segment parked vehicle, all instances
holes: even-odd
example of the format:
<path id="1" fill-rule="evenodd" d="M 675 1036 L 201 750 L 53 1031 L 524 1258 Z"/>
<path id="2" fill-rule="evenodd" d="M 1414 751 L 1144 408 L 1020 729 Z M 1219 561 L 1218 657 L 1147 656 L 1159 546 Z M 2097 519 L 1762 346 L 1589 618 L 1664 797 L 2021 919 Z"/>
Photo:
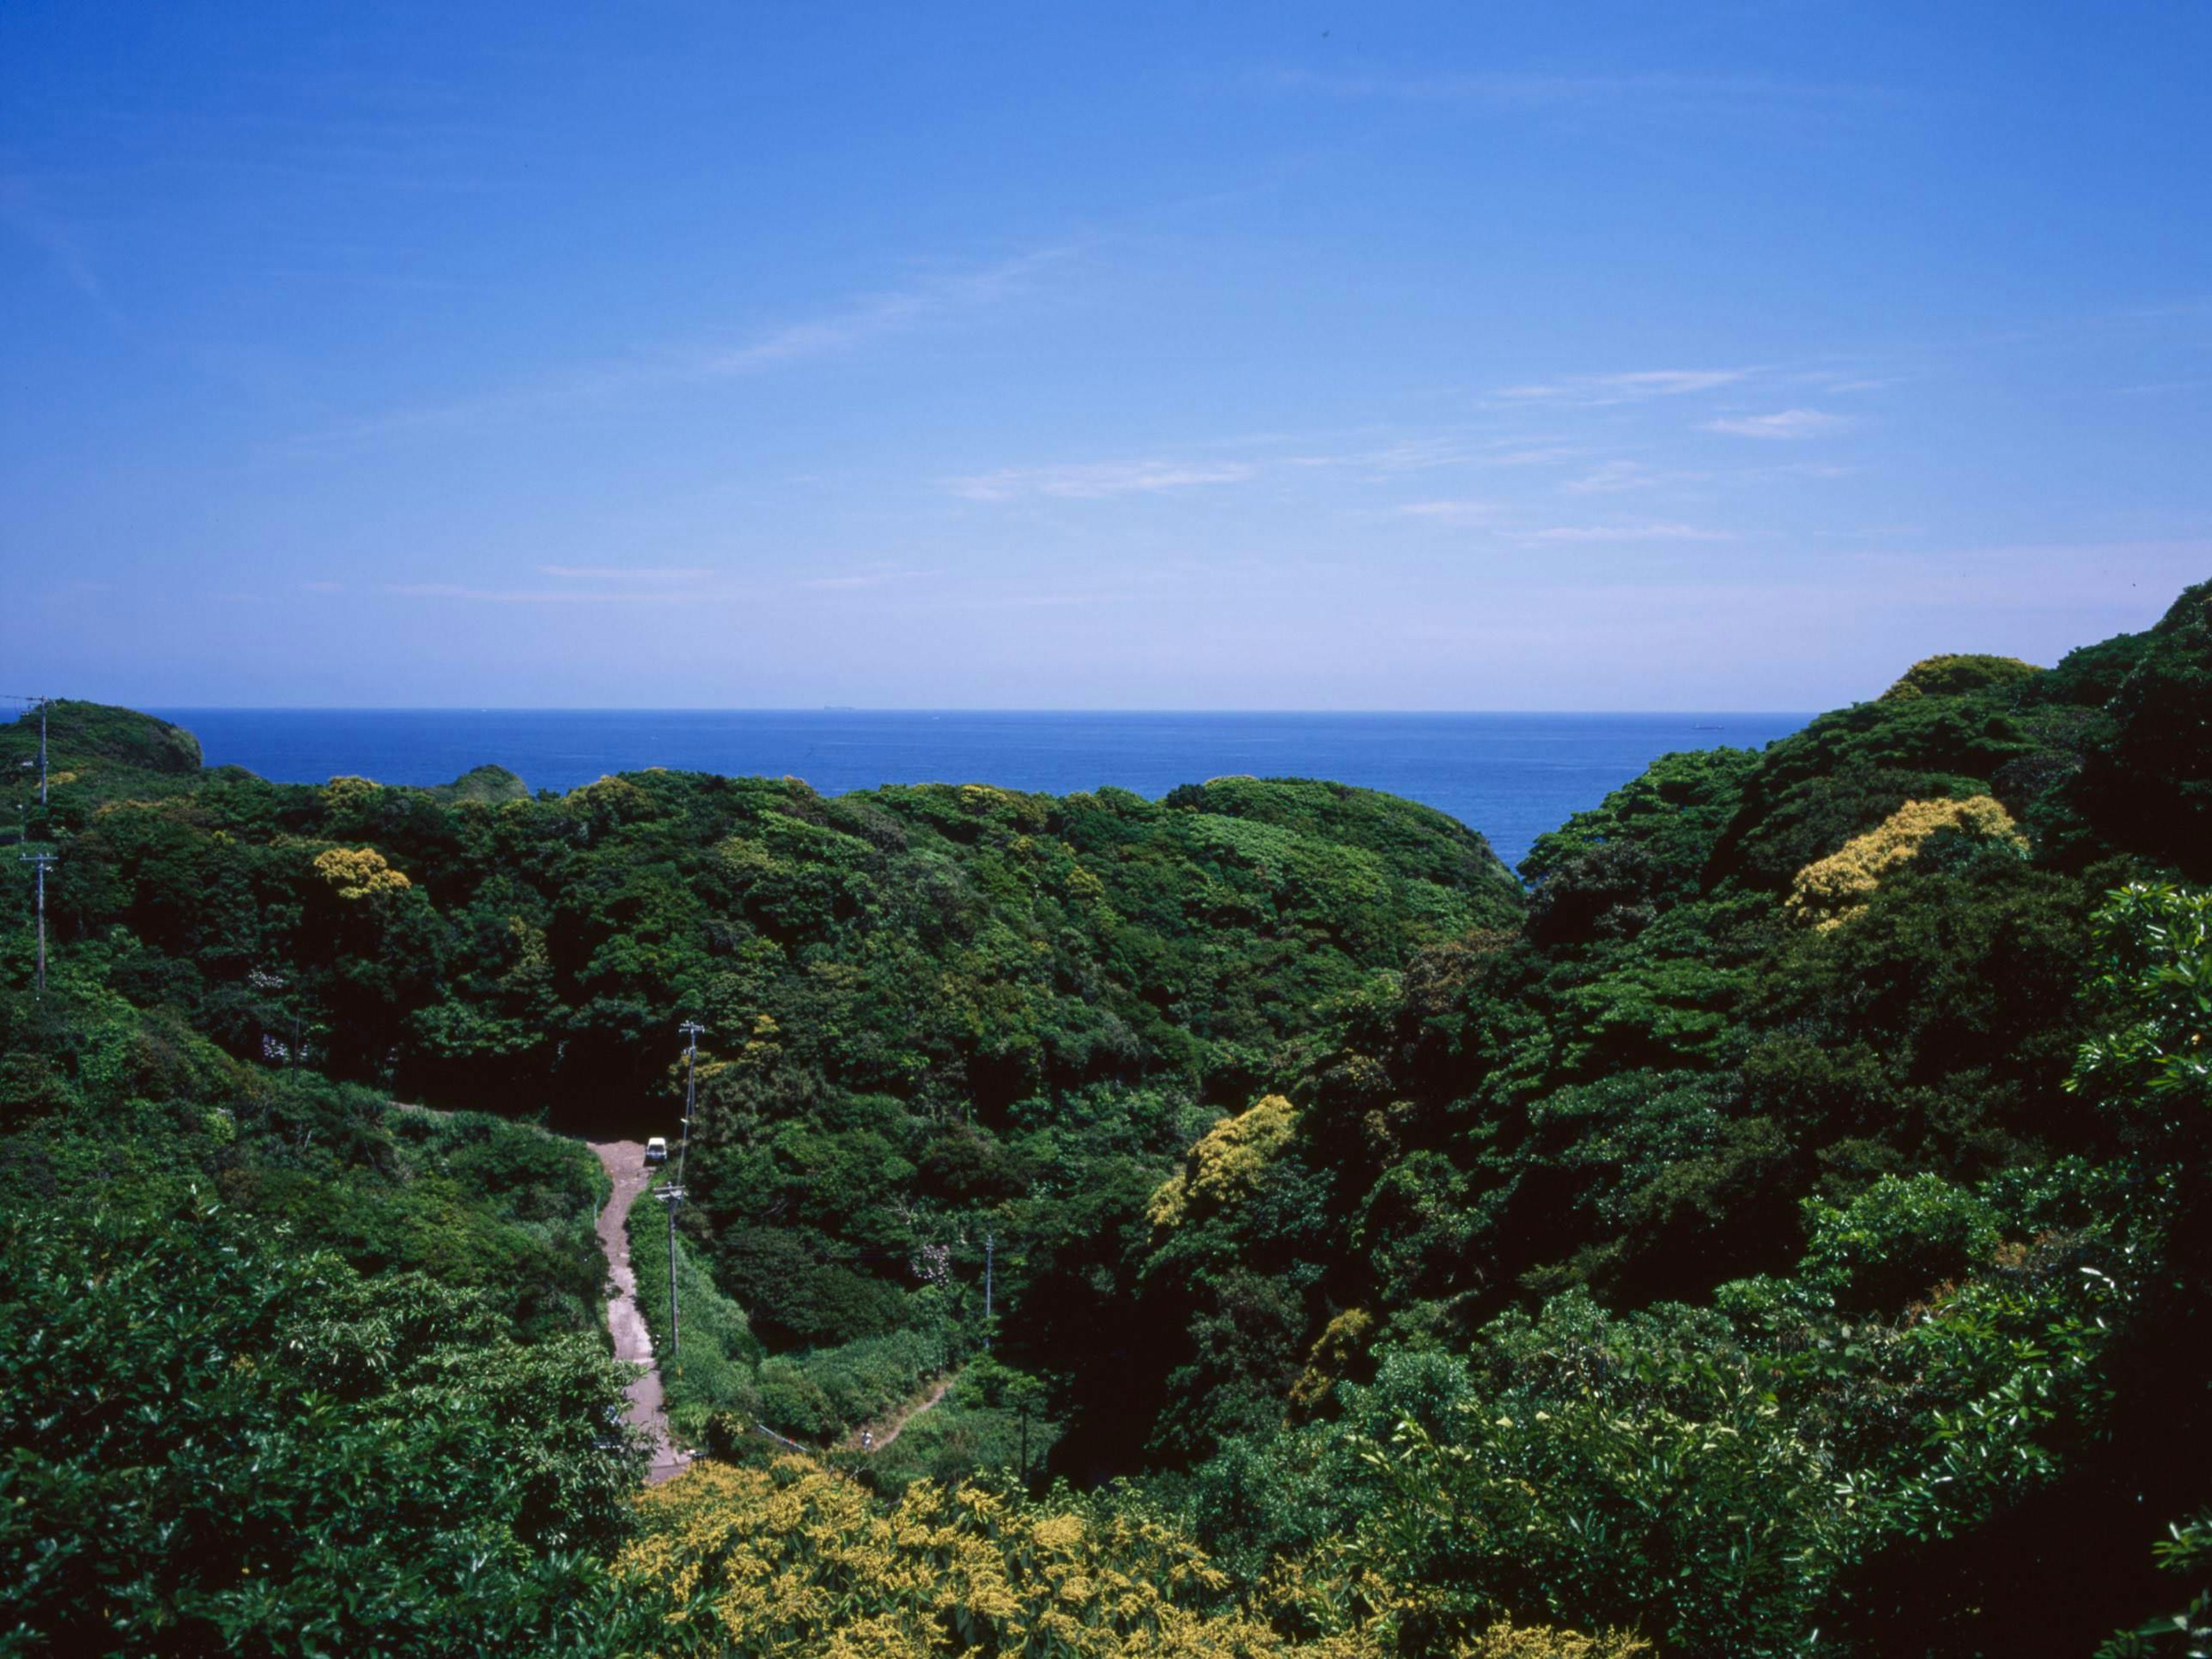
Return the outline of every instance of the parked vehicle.
<path id="1" fill-rule="evenodd" d="M 649 1139 L 646 1144 L 644 1160 L 647 1165 L 665 1164 L 668 1157 L 668 1147 L 665 1138 L 657 1136 Z"/>

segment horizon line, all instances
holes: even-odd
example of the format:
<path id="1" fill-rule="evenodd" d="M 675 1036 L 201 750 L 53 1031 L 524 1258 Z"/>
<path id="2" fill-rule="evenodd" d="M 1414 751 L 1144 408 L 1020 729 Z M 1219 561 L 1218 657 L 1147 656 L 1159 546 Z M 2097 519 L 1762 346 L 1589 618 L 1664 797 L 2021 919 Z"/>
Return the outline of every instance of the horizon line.
<path id="1" fill-rule="evenodd" d="M 1048 715 L 1052 716 L 1252 716 L 1312 718 L 1606 715 L 1652 717 L 1715 714 L 1763 718 L 1816 714 L 1825 710 L 1774 708 L 1356 708 L 1146 707 L 1118 706 L 1079 707 L 945 705 L 886 706 L 831 704 L 781 705 L 470 704 L 194 704 L 189 703 L 105 704 L 146 714 L 759 714 Z"/>

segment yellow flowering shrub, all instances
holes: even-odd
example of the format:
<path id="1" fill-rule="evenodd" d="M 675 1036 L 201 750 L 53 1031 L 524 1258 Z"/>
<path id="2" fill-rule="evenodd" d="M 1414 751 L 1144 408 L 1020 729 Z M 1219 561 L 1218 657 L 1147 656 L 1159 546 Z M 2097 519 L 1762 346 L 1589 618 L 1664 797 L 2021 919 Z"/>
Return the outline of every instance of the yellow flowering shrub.
<path id="1" fill-rule="evenodd" d="M 1176 1226 L 1193 1210 L 1214 1210 L 1255 1192 L 1265 1170 L 1289 1140 L 1297 1124 L 1297 1110 L 1286 1097 L 1273 1094 L 1262 1098 L 1243 1114 L 1221 1121 L 1188 1151 L 1185 1168 L 1154 1191 L 1148 1204 L 1148 1215 L 1155 1229 Z"/>
<path id="2" fill-rule="evenodd" d="M 1595 1636 L 1547 1626 L 1518 1626 L 1502 1621 L 1458 1650 L 1457 1659 L 1630 1659 L 1652 1652 L 1649 1644 L 1624 1632 L 1609 1632 Z"/>
<path id="3" fill-rule="evenodd" d="M 1055 1510 L 980 1487 L 916 1483 L 890 1506 L 877 1503 L 856 1482 L 794 1455 L 763 1469 L 705 1462 L 640 1497 L 641 1529 L 614 1564 L 618 1581 L 665 1606 L 664 1654 L 837 1655 L 848 1659 L 919 1659 L 935 1655 L 1054 1656 L 1054 1659 L 1258 1659 L 1292 1653 L 1327 1659 L 1377 1659 L 1381 1650 L 1357 1633 L 1296 1645 L 1225 1596 L 1226 1577 L 1185 1537 L 1160 1520 L 1105 1510 L 1095 1515 Z"/>
<path id="4" fill-rule="evenodd" d="M 1790 914 L 1822 929 L 1833 928 L 1863 908 L 1886 875 L 1911 860 L 1932 835 L 1947 828 L 1982 838 L 2006 842 L 2025 851 L 2027 842 L 2002 805 L 1989 795 L 1964 799 L 1906 802 L 1878 827 L 1851 840 L 1836 853 L 1804 867 L 1795 877 L 1786 906 Z"/>
<path id="5" fill-rule="evenodd" d="M 1451 1659 L 1634 1659 L 1651 1653 L 1650 1644 L 1630 1632 L 1609 1630 L 1594 1636 L 1565 1627 L 1516 1624 L 1507 1618 L 1495 1618 L 1474 1633 L 1450 1634 L 1468 1628 L 1465 1611 L 1450 1609 L 1451 1596 L 1439 1584 L 1395 1580 L 1370 1559 L 1363 1560 L 1349 1539 L 1339 1535 L 1305 1556 L 1280 1559 L 1269 1568 L 1256 1593 L 1254 1609 L 1279 1626 L 1348 1635 L 1358 1644 L 1336 1649 L 1293 1646 L 1289 1652 L 1400 1653 L 1449 1654 Z M 1425 1633 L 1409 1642 L 1399 1638 L 1410 1626 Z"/>
<path id="6" fill-rule="evenodd" d="M 405 890 L 412 884 L 404 872 L 392 869 L 381 854 L 374 849 L 338 847 L 327 849 L 314 859 L 313 868 L 344 900 L 356 901 Z"/>
<path id="7" fill-rule="evenodd" d="M 1365 1310 L 1355 1308 L 1339 1313 L 1330 1320 L 1312 1346 L 1304 1370 L 1290 1392 L 1289 1403 L 1293 1413 L 1303 1413 L 1317 1408 L 1366 1348 L 1374 1331 L 1374 1319 Z"/>
<path id="8" fill-rule="evenodd" d="M 508 917 L 508 933 L 516 942 L 517 956 L 515 969 L 536 971 L 550 969 L 550 957 L 545 932 L 519 915 Z"/>

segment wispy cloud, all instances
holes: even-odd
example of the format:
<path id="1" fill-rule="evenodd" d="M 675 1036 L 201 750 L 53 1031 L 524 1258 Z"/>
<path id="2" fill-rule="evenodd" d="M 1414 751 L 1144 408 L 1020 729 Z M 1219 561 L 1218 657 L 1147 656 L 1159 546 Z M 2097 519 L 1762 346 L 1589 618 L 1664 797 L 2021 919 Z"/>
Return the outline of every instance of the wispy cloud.
<path id="1" fill-rule="evenodd" d="M 973 610 L 1030 610 L 1085 607 L 1123 601 L 1133 597 L 1129 593 L 1109 590 L 1092 591 L 1018 592 L 981 595 L 962 601 L 957 608 Z"/>
<path id="2" fill-rule="evenodd" d="M 1814 410 L 1798 408 L 1761 416 L 1721 418 L 1705 422 L 1703 430 L 1762 440 L 1796 440 L 1811 438 L 1840 432 L 1853 424 L 1849 418 Z"/>
<path id="3" fill-rule="evenodd" d="M 1463 441 L 1455 436 L 1412 437 L 1377 447 L 1334 453 L 1303 453 L 1284 457 L 1283 465 L 1308 469 L 1339 468 L 1364 470 L 1378 476 L 1468 464 L 1473 459 Z"/>
<path id="4" fill-rule="evenodd" d="M 1661 475 L 1638 462 L 1618 459 L 1605 463 L 1582 477 L 1559 485 L 1564 493 L 1580 495 L 1613 494 L 1653 487 L 1661 481 Z"/>
<path id="5" fill-rule="evenodd" d="M 2117 394 L 2124 396 L 2162 395 L 2199 391 L 2212 386 L 2212 377 L 2200 376 L 2188 379 L 2125 386 L 2115 388 Z"/>
<path id="6" fill-rule="evenodd" d="M 471 426 L 489 420 L 553 410 L 665 387 L 744 377 L 806 360 L 846 354 L 937 319 L 983 310 L 1025 291 L 1036 274 L 1072 254 L 1072 248 L 1042 248 L 981 270 L 921 280 L 902 289 L 861 296 L 837 311 L 770 328 L 736 344 L 691 344 L 627 359 L 583 365 L 475 396 L 384 413 L 307 436 L 296 441 L 309 447 Z"/>
<path id="7" fill-rule="evenodd" d="M 1741 382 L 1760 372 L 1753 368 L 1660 370 L 1565 377 L 1553 381 L 1502 387 L 1497 396 L 1515 400 L 1557 402 L 1583 406 L 1601 406 L 1705 392 Z"/>
<path id="8" fill-rule="evenodd" d="M 595 582 L 631 580 L 655 582 L 696 581 L 713 575 L 711 568 L 701 567 L 607 567 L 546 564 L 537 567 L 539 574 L 562 579 Z"/>
<path id="9" fill-rule="evenodd" d="M 1463 425 L 1425 431 L 1367 428 L 1330 434 L 1259 433 L 1194 444 L 1197 454 L 999 470 L 941 479 L 942 488 L 963 499 L 992 503 L 1039 498 L 1084 500 L 1177 492 L 1201 487 L 1248 483 L 1262 477 L 1288 489 L 1321 476 L 1371 484 L 1401 483 L 1413 476 L 1442 470 L 1556 465 L 1589 454 L 1585 447 L 1551 442 L 1547 435 L 1495 438 Z M 1382 509 L 1410 516 L 1471 516 L 1478 504 L 1456 498 Z"/>
<path id="10" fill-rule="evenodd" d="M 341 592 L 343 589 L 343 584 L 334 580 L 310 580 L 301 584 L 303 590 L 311 592 L 325 594 Z"/>
<path id="11" fill-rule="evenodd" d="M 1470 522 L 1494 518 L 1498 509 L 1494 503 L 1474 500 L 1437 500 L 1403 504 L 1395 510 L 1399 515 L 1437 522 Z"/>
<path id="12" fill-rule="evenodd" d="M 801 580 L 797 585 L 805 589 L 845 591 L 871 588 L 897 581 L 916 579 L 937 574 L 932 571 L 908 569 L 878 568 L 863 571 Z"/>
<path id="13" fill-rule="evenodd" d="M 1738 476 L 1752 478 L 1782 477 L 1823 479 L 1835 479 L 1859 475 L 1863 469 L 1854 465 L 1811 462 L 1798 462 L 1743 469 Z"/>
<path id="14" fill-rule="evenodd" d="M 1012 469 L 946 479 L 944 487 L 957 497 L 981 502 L 1002 502 L 1032 497 L 1087 500 L 1174 491 L 1196 487 L 1245 482 L 1259 475 L 1260 468 L 1251 462 L 1143 460 L 1085 464 L 1028 469 Z"/>
<path id="15" fill-rule="evenodd" d="M 577 586 L 547 589 L 495 589 L 445 583 L 386 584 L 381 591 L 394 597 L 458 602 L 521 605 L 689 604 L 729 596 L 712 590 L 666 586 L 636 589 Z"/>
<path id="16" fill-rule="evenodd" d="M 945 313 L 985 307 L 1019 294 L 1038 271 L 1068 257 L 1072 249 L 1056 247 L 1037 250 L 994 266 L 963 275 L 937 278 L 907 289 L 863 297 L 839 313 L 781 326 L 731 349 L 699 354 L 692 366 L 693 373 L 704 377 L 738 375 L 804 358 L 842 353 Z"/>
<path id="17" fill-rule="evenodd" d="M 1525 532 L 1521 538 L 1528 542 L 1555 544 L 1583 544 L 1649 542 L 1723 542 L 1736 539 L 1731 532 L 1677 523 L 1638 523 L 1632 524 L 1552 527 Z"/>
<path id="18" fill-rule="evenodd" d="M 1588 452 L 1579 447 L 1569 446 L 1552 446 L 1507 449 L 1479 458 L 1479 464 L 1488 466 L 1516 467 L 1557 465 L 1578 459 Z"/>

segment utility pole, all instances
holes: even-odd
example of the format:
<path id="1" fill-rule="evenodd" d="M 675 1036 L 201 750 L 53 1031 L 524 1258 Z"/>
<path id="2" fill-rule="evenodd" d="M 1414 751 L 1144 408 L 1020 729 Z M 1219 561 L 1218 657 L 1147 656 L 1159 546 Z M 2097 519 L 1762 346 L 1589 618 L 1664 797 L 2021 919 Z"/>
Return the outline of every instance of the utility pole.
<path id="1" fill-rule="evenodd" d="M 678 1029 L 688 1039 L 686 1076 L 686 1093 L 685 1109 L 679 1135 L 678 1162 L 677 1185 L 681 1188 L 684 1179 L 684 1161 L 688 1148 L 688 1133 L 696 1104 L 696 1066 L 697 1037 L 708 1030 L 696 1021 L 686 1020 Z"/>
<path id="2" fill-rule="evenodd" d="M 988 1352 L 991 1341 L 991 1325 L 993 1305 L 993 1289 L 994 1245 L 994 1234 L 987 1229 L 986 1240 L 986 1298 L 984 1334 L 984 1348 Z"/>
<path id="3" fill-rule="evenodd" d="M 19 861 L 32 863 L 35 867 L 37 884 L 37 927 L 38 939 L 36 984 L 38 995 L 42 999 L 46 975 L 46 878 L 47 868 L 57 860 L 55 854 L 45 853 L 19 854 Z"/>
<path id="4" fill-rule="evenodd" d="M 688 1148 L 688 1133 L 696 1102 L 696 1039 L 707 1028 L 695 1021 L 684 1021 L 678 1030 L 687 1037 L 685 1110 L 680 1128 L 677 1176 L 675 1182 L 655 1188 L 655 1194 L 667 1205 L 669 1284 L 671 1299 L 669 1345 L 672 1361 L 680 1358 L 680 1322 L 677 1249 L 677 1211 L 685 1196 L 684 1173 Z"/>

